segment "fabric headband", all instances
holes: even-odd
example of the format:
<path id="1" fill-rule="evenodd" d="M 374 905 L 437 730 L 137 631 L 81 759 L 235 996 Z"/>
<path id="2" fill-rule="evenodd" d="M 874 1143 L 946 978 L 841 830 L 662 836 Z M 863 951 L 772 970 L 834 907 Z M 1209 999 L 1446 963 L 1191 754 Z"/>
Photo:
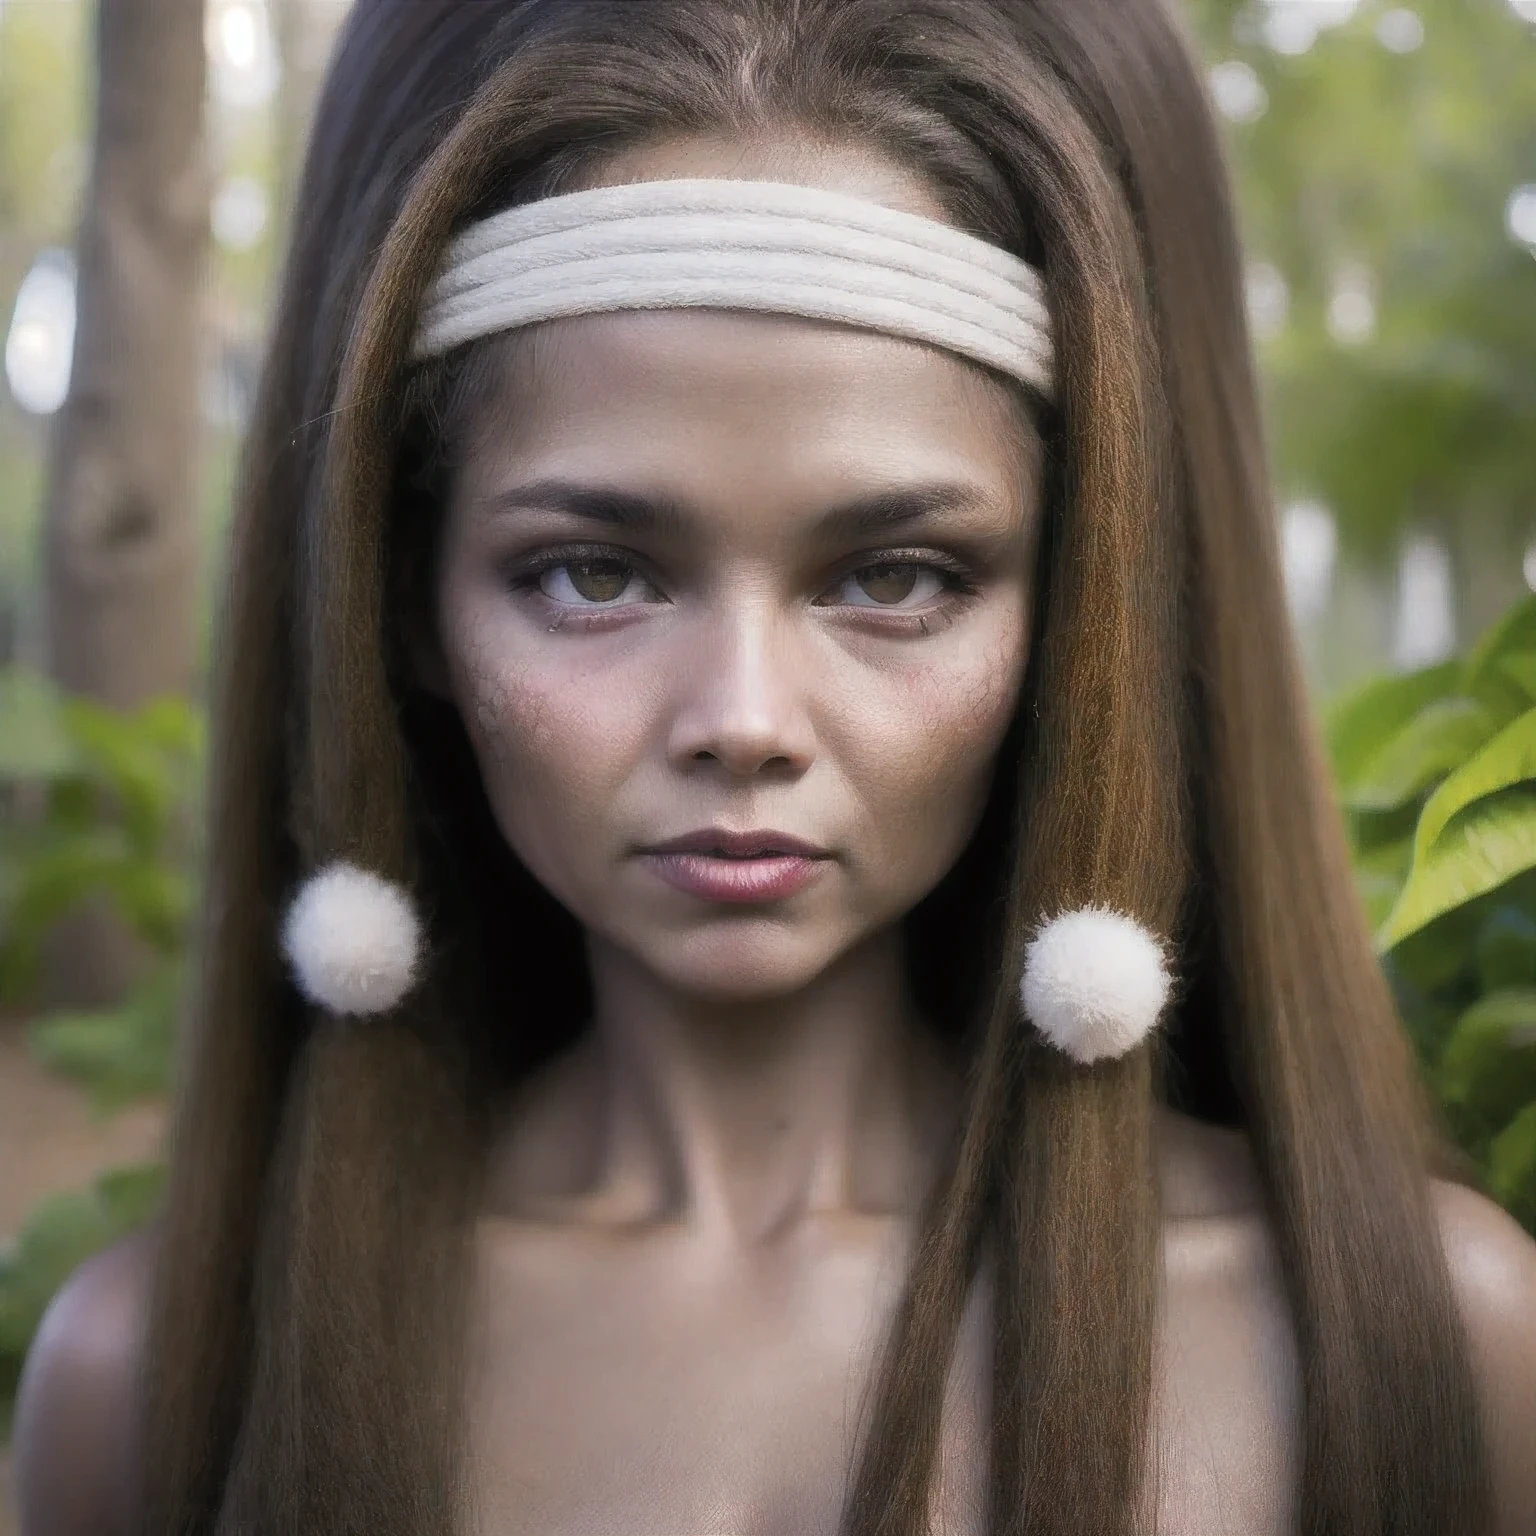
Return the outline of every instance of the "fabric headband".
<path id="1" fill-rule="evenodd" d="M 995 368 L 1049 397 L 1053 389 L 1053 343 L 1042 277 L 1030 265 L 998 246 L 941 222 L 829 190 L 795 184 L 718 179 L 676 179 L 605 186 L 533 201 L 488 218 L 455 239 L 430 294 L 413 352 L 416 361 L 438 356 L 465 342 L 535 322 L 585 313 L 702 306 L 791 314 L 860 326 L 936 345 Z"/>

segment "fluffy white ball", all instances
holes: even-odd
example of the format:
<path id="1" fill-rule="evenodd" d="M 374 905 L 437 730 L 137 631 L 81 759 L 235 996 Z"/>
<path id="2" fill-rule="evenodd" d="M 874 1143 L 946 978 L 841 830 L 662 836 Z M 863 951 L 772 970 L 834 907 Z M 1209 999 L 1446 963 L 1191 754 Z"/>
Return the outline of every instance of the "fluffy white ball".
<path id="1" fill-rule="evenodd" d="M 389 1011 L 407 994 L 415 978 L 421 949 L 421 927 L 408 894 L 395 884 L 349 863 L 336 861 L 310 878 L 300 889 L 287 912 L 282 929 L 282 944 L 300 989 L 310 1001 L 337 1015 L 370 1014 Z"/>
<path id="2" fill-rule="evenodd" d="M 1047 921 L 1028 945 L 1020 992 L 1023 1007 L 1034 1025 L 1053 1045 L 1081 1063 L 1121 1056 L 1139 1044 L 1155 1025 L 1169 995 L 1170 981 L 1163 947 L 1158 938 L 1131 917 L 1109 909 L 1090 907 L 1067 912 Z"/>

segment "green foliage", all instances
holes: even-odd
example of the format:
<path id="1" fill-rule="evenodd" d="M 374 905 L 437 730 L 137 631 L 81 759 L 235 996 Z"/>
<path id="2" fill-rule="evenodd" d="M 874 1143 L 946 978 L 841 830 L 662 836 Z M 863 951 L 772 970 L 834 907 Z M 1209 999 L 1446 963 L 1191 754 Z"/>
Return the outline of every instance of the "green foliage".
<path id="1" fill-rule="evenodd" d="M 135 1101 L 164 1094 L 174 1041 L 176 1015 L 184 980 L 183 966 L 175 961 L 155 967 L 118 1007 L 92 1012 L 55 1013 L 32 1025 L 32 1050 L 47 1067 L 86 1086 L 96 1112 L 104 1116 Z"/>
<path id="2" fill-rule="evenodd" d="M 1485 1171 L 1491 1191 L 1536 1232 L 1536 596 L 1515 605 L 1464 660 L 1370 683 L 1336 706 L 1328 721 L 1328 738 L 1352 840 L 1359 883 L 1405 1018 L 1457 1138 Z"/>
<path id="3" fill-rule="evenodd" d="M 105 900 L 166 965 L 180 954 L 191 907 L 189 814 L 201 766 L 202 732 L 199 716 L 184 700 L 162 699 L 124 716 L 87 700 L 61 697 L 40 677 L 13 671 L 0 674 L 0 788 L 10 812 L 0 830 L 0 999 L 23 997 L 36 978 L 41 942 L 59 920 L 89 900 Z"/>
<path id="4" fill-rule="evenodd" d="M 89 8 L 75 4 L 22 4 L 0 5 L 0 228 L 25 230 L 43 243 L 69 243 L 77 198 L 87 170 L 83 144 L 88 130 Z"/>
<path id="5" fill-rule="evenodd" d="M 160 700 L 130 714 L 116 714 L 91 702 L 62 696 L 42 678 L 13 670 L 0 676 L 0 999 L 22 1001 L 37 977 L 42 942 L 57 922 L 86 903 L 106 903 L 140 939 L 151 959 L 141 979 L 119 1006 L 98 1011 L 45 1015 L 31 1025 L 31 1048 L 46 1065 L 84 1085 L 100 1115 L 165 1091 L 175 1031 L 193 889 L 191 831 L 202 761 L 202 720 L 184 700 Z M 34 1210 L 13 1243 L 0 1256 L 0 1431 L 30 1341 L 50 1297 L 77 1264 L 149 1218 L 164 1170 L 153 1163 L 110 1171 L 89 1190 L 53 1197 Z"/>
<path id="6" fill-rule="evenodd" d="M 163 1168 L 158 1162 L 118 1168 L 102 1176 L 86 1191 L 56 1196 L 44 1201 L 28 1217 L 18 1236 L 0 1256 L 0 1436 L 7 1430 L 11 1403 L 25 1355 L 49 1301 L 72 1271 L 87 1258 L 143 1224 L 151 1217 L 163 1183 Z"/>
<path id="7" fill-rule="evenodd" d="M 1536 494 L 1536 375 L 1536 276 L 1530 252 L 1509 238 L 1505 203 L 1536 166 L 1536 29 L 1503 0 L 1412 0 L 1423 27 L 1422 47 L 1396 54 L 1377 38 L 1381 19 L 1399 0 L 1362 0 L 1343 25 L 1326 27 L 1303 53 L 1279 53 L 1265 40 L 1266 6 L 1259 0 L 1184 0 L 1208 63 L 1239 62 L 1253 68 L 1264 91 L 1263 110 L 1227 133 L 1249 254 L 1279 270 L 1291 295 L 1285 323 L 1264 338 L 1262 356 L 1278 474 L 1284 493 L 1319 496 L 1336 510 L 1346 544 L 1357 553 L 1386 552 L 1406 524 L 1438 524 L 1460 548 L 1468 538 L 1487 547 L 1525 539 Z M 1375 326 L 1365 335 L 1340 338 L 1330 332 L 1326 315 L 1340 275 L 1350 268 L 1363 275 L 1374 298 Z"/>

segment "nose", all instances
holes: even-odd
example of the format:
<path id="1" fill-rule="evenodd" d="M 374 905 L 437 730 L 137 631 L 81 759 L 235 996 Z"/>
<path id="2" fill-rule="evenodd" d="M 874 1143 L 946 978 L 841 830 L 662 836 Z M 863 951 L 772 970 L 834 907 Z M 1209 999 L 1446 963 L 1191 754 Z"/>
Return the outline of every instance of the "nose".
<path id="1" fill-rule="evenodd" d="M 804 696 L 811 670 L 809 658 L 799 655 L 785 621 L 766 603 L 744 603 L 701 624 L 686 638 L 687 654 L 677 676 L 677 702 L 668 745 L 669 761 L 685 772 L 713 763 L 733 776 L 747 778 L 768 772 L 794 778 L 806 771 L 815 757 L 814 735 Z"/>

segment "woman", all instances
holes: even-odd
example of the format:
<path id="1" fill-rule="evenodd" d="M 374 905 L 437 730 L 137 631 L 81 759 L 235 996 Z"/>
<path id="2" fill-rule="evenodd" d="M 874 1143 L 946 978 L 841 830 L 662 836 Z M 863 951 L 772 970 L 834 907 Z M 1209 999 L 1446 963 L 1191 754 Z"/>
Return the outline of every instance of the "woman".
<path id="1" fill-rule="evenodd" d="M 668 1533 L 1511 1533 L 1536 1527 L 1536 1249 L 1493 1205 L 1453 1182 L 1370 951 L 1296 673 L 1278 580 L 1227 191 L 1198 77 L 1168 17 L 1145 0 L 359 0 L 322 101 L 241 497 L 219 688 L 204 975 L 185 1060 L 167 1206 L 154 1234 L 88 1265 L 57 1301 L 29 1365 L 17 1442 L 26 1532 Z M 887 226 L 926 246 L 909 273 L 799 282 L 865 258 Z M 811 269 L 736 237 L 742 218 L 814 244 Z M 619 221 L 619 273 L 548 299 L 573 269 L 613 255 L 598 218 Z M 562 255 L 513 270 L 530 229 Z M 629 239 L 656 198 L 664 237 Z"/>

